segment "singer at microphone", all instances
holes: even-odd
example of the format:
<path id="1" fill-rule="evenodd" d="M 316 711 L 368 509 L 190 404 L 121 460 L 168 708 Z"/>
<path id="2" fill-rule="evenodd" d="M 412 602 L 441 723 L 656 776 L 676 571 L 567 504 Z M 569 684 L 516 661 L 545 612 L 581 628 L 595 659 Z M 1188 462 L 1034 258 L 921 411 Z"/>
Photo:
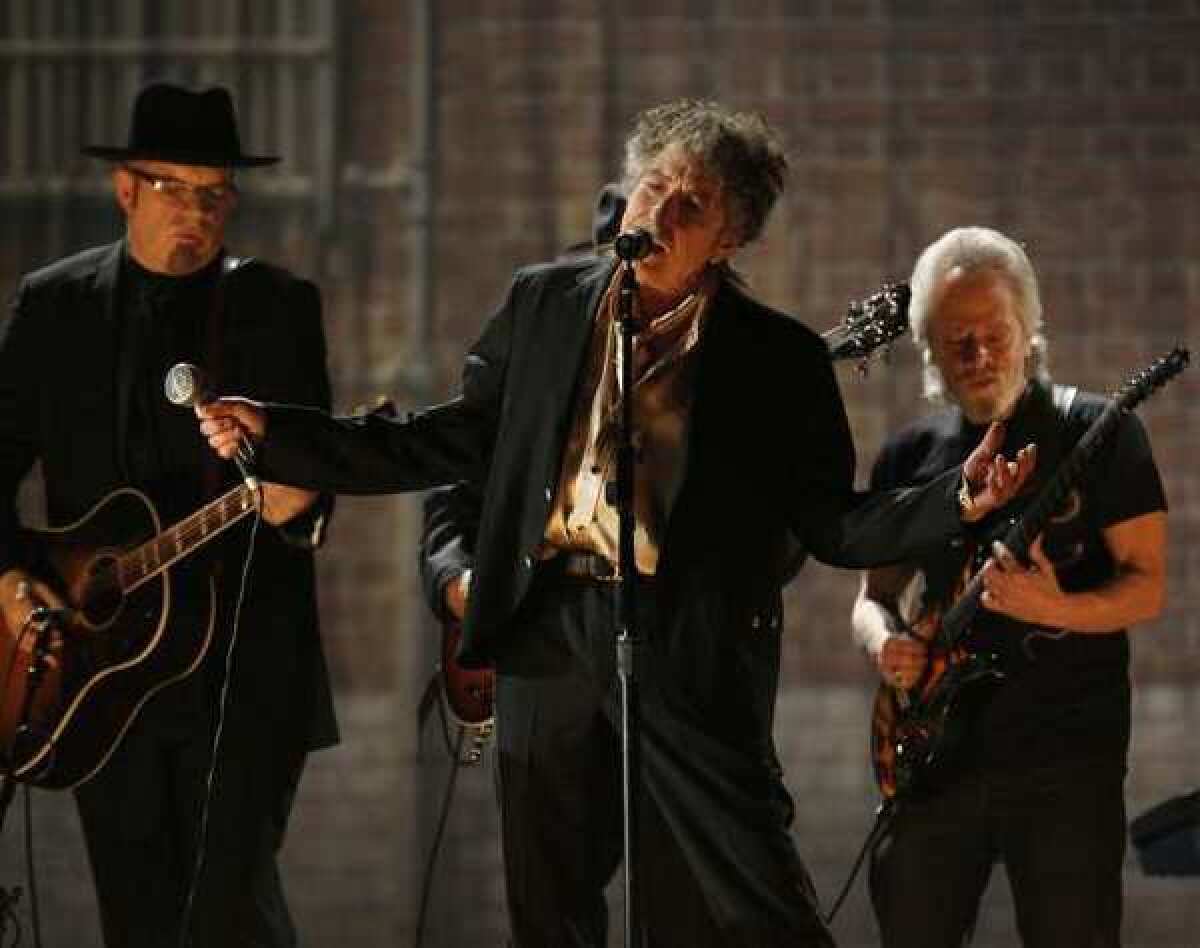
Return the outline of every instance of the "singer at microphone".
<path id="1" fill-rule="evenodd" d="M 518 944 L 604 943 L 604 891 L 623 855 L 627 861 L 627 930 L 658 944 L 832 946 L 833 939 L 806 888 L 804 867 L 787 831 L 787 794 L 770 741 L 780 657 L 782 585 L 797 568 L 796 541 L 828 563 L 866 567 L 915 558 L 962 532 L 954 492 L 963 476 L 957 469 L 925 486 L 872 495 L 855 492 L 851 433 L 827 350 L 813 333 L 744 290 L 731 265 L 735 252 L 761 234 L 787 176 L 785 148 L 761 116 L 684 99 L 642 112 L 625 146 L 629 194 L 612 259 L 581 258 L 522 267 L 467 357 L 459 397 L 391 419 L 342 419 L 302 406 L 223 399 L 199 409 L 210 444 L 227 458 L 237 446 L 230 425 L 266 438 L 260 451 L 267 475 L 360 496 L 454 485 L 437 532 L 459 551 L 469 550 L 472 579 L 457 661 L 464 669 L 505 662 L 494 714 L 498 734 L 520 735 L 498 759 L 509 889 L 511 938 Z M 616 498 L 636 522 L 624 532 L 608 485 L 616 483 L 617 407 L 633 416 L 632 471 Z M 436 539 L 423 563 L 442 588 L 467 564 Z M 623 297 L 634 301 L 638 346 L 617 372 L 613 356 L 635 335 L 615 332 Z M 604 660 L 605 642 L 649 619 L 649 642 Z M 631 676 L 646 682 L 645 702 L 628 701 L 616 717 L 612 698 Z M 571 816 L 571 833 L 545 832 L 548 814 Z M 1022 484 L 1019 476 L 986 502 L 994 510 Z M 615 852 L 616 814 L 625 815 L 625 852 Z M 580 847 L 606 855 L 578 872 Z M 636 827 L 638 794 L 652 819 Z M 643 718 L 642 742 L 621 742 Z M 655 898 L 644 918 L 637 915 L 643 895 Z"/>

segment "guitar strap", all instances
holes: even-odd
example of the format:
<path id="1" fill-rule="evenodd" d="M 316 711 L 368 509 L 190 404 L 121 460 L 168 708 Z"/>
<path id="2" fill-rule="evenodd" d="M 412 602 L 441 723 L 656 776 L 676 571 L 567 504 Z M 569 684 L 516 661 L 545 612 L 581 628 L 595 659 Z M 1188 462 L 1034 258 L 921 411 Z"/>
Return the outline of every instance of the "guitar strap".
<path id="1" fill-rule="evenodd" d="M 1069 422 L 1071 410 L 1078 392 L 1078 386 L 1064 386 L 1055 384 L 1052 388 L 1053 401 L 1064 427 Z"/>

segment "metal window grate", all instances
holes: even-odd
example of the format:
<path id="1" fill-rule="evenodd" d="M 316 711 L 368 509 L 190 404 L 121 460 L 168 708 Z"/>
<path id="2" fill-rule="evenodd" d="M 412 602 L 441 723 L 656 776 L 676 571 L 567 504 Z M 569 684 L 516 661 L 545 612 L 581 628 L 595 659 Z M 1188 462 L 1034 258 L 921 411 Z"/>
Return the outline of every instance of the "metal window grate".
<path id="1" fill-rule="evenodd" d="M 0 110 L 8 115 L 6 133 L 0 145 L 0 198 L 95 193 L 103 187 L 103 168 L 78 153 L 81 146 L 92 143 L 121 143 L 126 139 L 130 104 L 140 85 L 153 78 L 170 78 L 197 85 L 222 83 L 233 89 L 245 149 L 285 157 L 279 166 L 254 175 L 254 190 L 315 203 L 321 224 L 331 220 L 335 184 L 336 74 L 336 13 L 334 0 L 87 0 L 6 0 L 0 6 Z"/>

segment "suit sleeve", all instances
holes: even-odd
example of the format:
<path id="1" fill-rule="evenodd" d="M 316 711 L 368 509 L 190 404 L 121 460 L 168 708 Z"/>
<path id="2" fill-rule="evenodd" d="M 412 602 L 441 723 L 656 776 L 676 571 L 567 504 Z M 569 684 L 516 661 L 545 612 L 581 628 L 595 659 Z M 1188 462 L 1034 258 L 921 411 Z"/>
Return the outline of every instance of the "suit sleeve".
<path id="1" fill-rule="evenodd" d="M 328 375 L 326 342 L 324 334 L 320 293 L 313 283 L 297 280 L 289 287 L 284 308 L 289 324 L 288 330 L 280 334 L 278 358 L 264 368 L 266 375 L 262 382 L 265 388 L 260 397 L 274 399 L 283 399 L 325 410 L 331 407 L 331 388 Z M 302 549 L 314 549 L 323 543 L 334 508 L 334 496 L 323 491 L 311 506 L 276 529 L 285 542 Z"/>
<path id="2" fill-rule="evenodd" d="M 795 406 L 796 416 L 802 419 L 801 436 L 791 447 L 792 466 L 799 489 L 794 492 L 793 526 L 813 555 L 829 565 L 851 568 L 868 568 L 905 560 L 947 541 L 963 532 L 956 495 L 962 470 L 956 467 L 924 486 L 862 492 L 854 489 L 855 453 L 845 409 L 830 360 L 823 353 L 813 359 L 811 371 L 803 374 L 811 386 L 810 393 Z"/>
<path id="3" fill-rule="evenodd" d="M 447 584 L 473 566 L 480 511 L 479 491 L 467 481 L 461 481 L 454 485 L 431 491 L 424 500 L 422 533 L 418 554 L 418 563 L 423 593 L 432 611 L 442 620 L 447 619 L 444 602 L 444 591 Z"/>
<path id="4" fill-rule="evenodd" d="M 39 342 L 32 293 L 26 283 L 22 283 L 10 304 L 10 312 L 0 332 L 0 574 L 20 562 L 19 523 L 16 507 L 17 489 L 39 454 L 38 431 L 40 384 L 36 369 L 44 364 Z"/>
<path id="5" fill-rule="evenodd" d="M 291 405 L 271 404 L 267 406 L 267 428 L 260 455 L 260 467 L 264 477 L 284 483 L 348 494 L 382 494 L 426 489 L 473 477 L 487 466 L 496 432 L 503 397 L 519 284 L 515 282 L 505 302 L 489 322 L 464 362 L 461 395 L 450 401 L 394 420 L 373 415 L 338 419 L 323 411 Z"/>

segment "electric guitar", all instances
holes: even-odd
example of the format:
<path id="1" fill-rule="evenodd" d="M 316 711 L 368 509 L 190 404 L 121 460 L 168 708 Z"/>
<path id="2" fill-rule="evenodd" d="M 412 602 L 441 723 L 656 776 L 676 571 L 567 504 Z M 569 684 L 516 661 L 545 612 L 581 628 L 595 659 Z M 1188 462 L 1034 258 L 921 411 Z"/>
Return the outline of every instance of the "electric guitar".
<path id="1" fill-rule="evenodd" d="M 150 498 L 130 487 L 109 493 L 77 522 L 59 529 L 22 530 L 23 547 L 31 552 L 29 571 L 50 585 L 67 606 L 52 623 L 26 622 L 22 628 L 10 628 L 0 614 L 0 760 L 19 780 L 49 788 L 67 788 L 86 781 L 104 765 L 142 705 L 156 692 L 193 672 L 205 654 L 213 636 L 216 613 L 216 588 L 212 577 L 181 562 L 258 507 L 258 492 L 242 483 L 165 530 Z M 189 609 L 174 608 L 178 602 L 189 602 Z"/>
<path id="2" fill-rule="evenodd" d="M 972 650 L 966 640 L 979 610 L 983 584 L 980 572 L 974 571 L 948 609 L 920 617 L 909 632 L 929 643 L 926 667 L 919 682 L 910 691 L 883 684 L 877 691 L 872 713 L 871 754 L 877 784 L 885 800 L 900 799 L 939 787 L 955 771 L 957 754 L 963 742 L 972 701 L 983 682 L 999 683 L 1007 674 L 996 655 Z M 1128 381 L 1078 441 L 1054 475 L 1019 518 L 1011 522 L 1000 540 L 1019 561 L 1027 561 L 1028 550 L 1080 479 L 1094 457 L 1116 428 L 1119 420 L 1188 365 L 1189 351 L 1177 347 Z"/>
<path id="3" fill-rule="evenodd" d="M 885 283 L 878 292 L 863 300 L 850 303 L 843 321 L 822 335 L 832 360 L 857 360 L 859 371 L 865 374 L 869 361 L 908 329 L 908 310 L 911 294 L 907 283 Z M 457 621 L 444 624 L 439 672 L 442 678 L 442 697 L 449 713 L 461 727 L 490 729 L 493 722 L 494 674 L 492 669 L 465 669 L 456 661 L 462 632 Z"/>

